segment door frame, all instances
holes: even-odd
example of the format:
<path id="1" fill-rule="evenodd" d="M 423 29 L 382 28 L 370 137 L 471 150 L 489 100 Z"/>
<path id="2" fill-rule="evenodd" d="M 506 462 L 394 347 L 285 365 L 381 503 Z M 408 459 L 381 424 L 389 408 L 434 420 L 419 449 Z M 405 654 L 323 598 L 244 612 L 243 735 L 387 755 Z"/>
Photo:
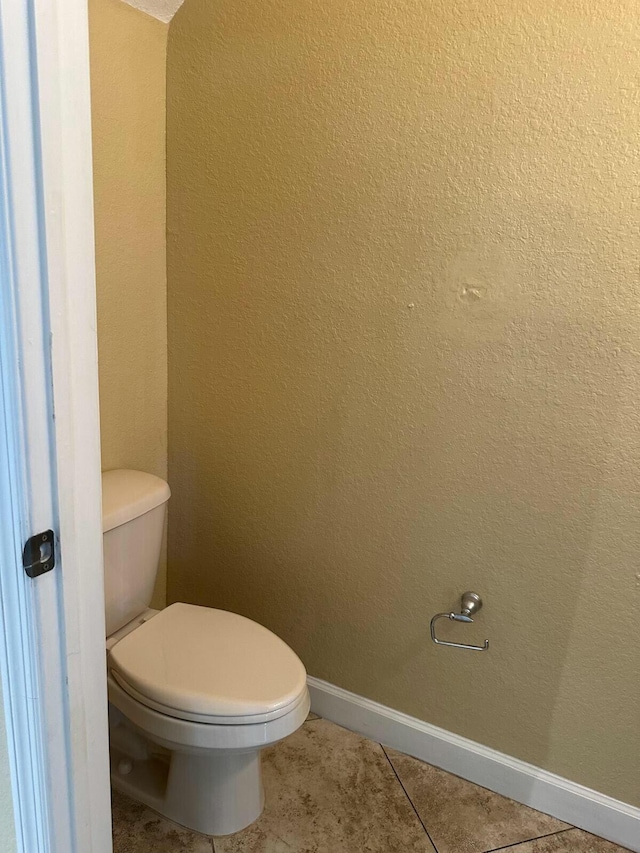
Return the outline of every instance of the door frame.
<path id="1" fill-rule="evenodd" d="M 0 591 L 0 665 L 18 850 L 23 853 L 111 853 L 111 839 L 102 550 L 101 498 L 88 35 L 86 0 L 0 0 L 0 266 L 2 293 L 0 304 Z M 53 528 L 58 552 L 55 569 L 33 580 L 22 569 L 21 550 L 26 537 Z"/>

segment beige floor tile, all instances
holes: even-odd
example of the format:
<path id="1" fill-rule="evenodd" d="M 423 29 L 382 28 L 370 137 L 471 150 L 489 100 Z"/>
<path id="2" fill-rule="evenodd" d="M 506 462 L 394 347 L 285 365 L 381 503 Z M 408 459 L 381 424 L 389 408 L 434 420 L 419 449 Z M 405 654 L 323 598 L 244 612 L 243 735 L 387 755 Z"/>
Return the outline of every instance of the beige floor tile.
<path id="1" fill-rule="evenodd" d="M 305 722 L 309 722 L 311 721 L 320 719 L 319 715 L 315 714 L 314 712 L 310 711 L 305 721 Z"/>
<path id="2" fill-rule="evenodd" d="M 568 825 L 406 755 L 387 748 L 386 752 L 433 841 L 440 853 L 480 853 L 525 841 L 565 829 Z"/>
<path id="3" fill-rule="evenodd" d="M 549 837 L 539 839 L 521 844 L 509 849 L 508 853 L 627 853 L 624 849 L 609 842 L 577 829 L 572 829 Z"/>
<path id="4" fill-rule="evenodd" d="M 112 795 L 113 837 L 113 853 L 213 853 L 212 840 L 207 837 L 194 833 L 164 819 L 146 807 L 114 791 Z"/>
<path id="5" fill-rule="evenodd" d="M 433 848 L 379 745 L 319 718 L 305 725 L 289 738 L 266 751 L 264 755 L 264 774 L 266 794 L 265 812 L 254 825 L 233 836 L 215 839 L 215 853 L 355 853 L 434 853 Z"/>

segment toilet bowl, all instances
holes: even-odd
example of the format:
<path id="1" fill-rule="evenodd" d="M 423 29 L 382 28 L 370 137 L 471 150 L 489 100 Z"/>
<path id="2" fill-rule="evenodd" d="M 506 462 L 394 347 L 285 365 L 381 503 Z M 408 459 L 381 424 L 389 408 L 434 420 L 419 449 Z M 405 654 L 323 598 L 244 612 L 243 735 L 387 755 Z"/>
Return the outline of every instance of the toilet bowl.
<path id="1" fill-rule="evenodd" d="M 188 828 L 210 835 L 230 835 L 255 821 L 265 804 L 260 765 L 262 749 L 290 735 L 304 722 L 310 706 L 305 669 L 298 657 L 281 639 L 261 625 L 235 613 L 178 602 L 161 611 L 147 609 L 154 583 L 149 579 L 152 563 L 154 580 L 169 490 L 165 482 L 145 473 L 119 470 L 103 473 L 103 525 L 105 541 L 105 591 L 107 603 L 107 676 L 110 718 L 111 775 L 114 787 Z"/>

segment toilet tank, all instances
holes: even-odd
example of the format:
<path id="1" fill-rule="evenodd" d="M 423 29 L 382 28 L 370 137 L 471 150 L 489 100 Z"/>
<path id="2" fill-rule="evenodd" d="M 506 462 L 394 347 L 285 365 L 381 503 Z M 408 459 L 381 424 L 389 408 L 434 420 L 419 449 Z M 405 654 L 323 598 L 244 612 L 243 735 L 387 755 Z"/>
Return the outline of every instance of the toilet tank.
<path id="1" fill-rule="evenodd" d="M 167 502 L 170 496 L 169 485 L 159 477 L 135 470 L 119 469 L 103 472 L 102 477 L 103 536 L 106 629 L 109 636 L 146 610 L 150 605 L 159 564 Z"/>

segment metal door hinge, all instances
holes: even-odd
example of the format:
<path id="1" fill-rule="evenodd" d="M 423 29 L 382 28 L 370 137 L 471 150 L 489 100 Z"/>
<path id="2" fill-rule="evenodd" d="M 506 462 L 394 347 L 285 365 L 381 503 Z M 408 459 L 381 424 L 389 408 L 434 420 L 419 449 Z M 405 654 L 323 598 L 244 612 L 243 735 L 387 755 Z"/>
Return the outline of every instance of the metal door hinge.
<path id="1" fill-rule="evenodd" d="M 53 569 L 55 565 L 55 554 L 54 533 L 51 529 L 30 537 L 25 544 L 23 552 L 23 564 L 26 574 L 31 578 L 35 578 Z"/>

